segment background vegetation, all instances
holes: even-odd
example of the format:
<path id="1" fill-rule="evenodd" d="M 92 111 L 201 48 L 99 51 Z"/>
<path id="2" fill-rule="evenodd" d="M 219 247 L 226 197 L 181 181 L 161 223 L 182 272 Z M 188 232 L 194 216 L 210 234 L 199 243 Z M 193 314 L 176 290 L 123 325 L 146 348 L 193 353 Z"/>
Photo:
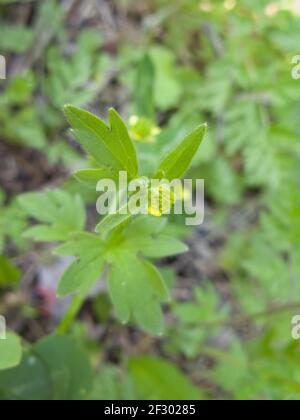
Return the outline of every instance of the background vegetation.
<path id="1" fill-rule="evenodd" d="M 7 80 L 0 82 L 0 314 L 6 317 L 9 331 L 8 340 L 0 342 L 0 398 L 8 399 L 300 399 L 299 343 L 291 338 L 291 318 L 300 312 L 300 147 L 299 142 L 300 82 L 292 78 L 292 57 L 299 53 L 299 2 L 279 0 L 149 0 L 141 2 L 126 0 L 53 0 L 29 1 L 0 0 L 0 53 L 7 58 Z M 194 230 L 185 228 L 179 220 L 170 220 L 165 232 L 187 243 L 190 249 L 186 254 L 159 259 L 159 268 L 171 291 L 171 299 L 164 304 L 165 330 L 161 335 L 145 331 L 132 321 L 126 327 L 118 321 L 107 293 L 105 282 L 101 281 L 85 301 L 55 298 L 57 283 L 70 262 L 69 257 L 53 255 L 54 243 L 66 239 L 70 231 L 82 229 L 85 217 L 90 230 L 99 222 L 95 209 L 96 195 L 69 175 L 86 166 L 86 158 L 68 131 L 68 123 L 63 114 L 63 105 L 70 104 L 91 110 L 105 118 L 109 107 L 115 107 L 127 123 L 146 171 L 151 172 L 163 154 L 200 123 L 208 122 L 208 132 L 189 172 L 189 177 L 206 179 L 206 222 Z M 132 279 L 139 280 L 133 258 Z M 42 231 L 32 227 L 37 222 L 47 226 Z"/>

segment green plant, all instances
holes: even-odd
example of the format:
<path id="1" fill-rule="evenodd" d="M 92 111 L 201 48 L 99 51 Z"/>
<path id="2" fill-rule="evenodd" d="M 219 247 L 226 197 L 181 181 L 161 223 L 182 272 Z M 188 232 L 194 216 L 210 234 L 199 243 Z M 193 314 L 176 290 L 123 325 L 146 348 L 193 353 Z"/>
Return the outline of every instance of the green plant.
<path id="1" fill-rule="evenodd" d="M 0 371 L 13 368 L 19 364 L 21 360 L 22 356 L 21 343 L 21 339 L 13 333 L 9 332 L 6 336 L 5 340 L 3 339 L 0 340 Z"/>
<path id="2" fill-rule="evenodd" d="M 174 238 L 163 233 L 165 220 L 159 220 L 150 216 L 133 218 L 130 214 L 109 214 L 101 220 L 96 229 L 98 235 L 82 231 L 85 226 L 84 210 L 79 197 L 74 200 L 61 191 L 40 194 L 29 194 L 20 198 L 19 202 L 28 215 L 44 223 L 51 223 L 50 227 L 43 225 L 38 225 L 27 231 L 26 236 L 39 241 L 67 241 L 55 251 L 56 255 L 65 256 L 73 256 L 77 258 L 64 274 L 59 285 L 58 293 L 61 297 L 75 292 L 81 301 L 104 272 L 108 279 L 108 289 L 118 317 L 125 324 L 133 317 L 142 328 L 161 335 L 163 328 L 163 319 L 159 303 L 168 299 L 168 290 L 161 274 L 151 260 L 179 254 L 187 250 L 186 246 Z M 67 117 L 72 126 L 75 137 L 93 160 L 94 168 L 77 171 L 75 177 L 94 186 L 102 177 L 115 180 L 121 170 L 126 172 L 130 180 L 141 178 L 138 168 L 138 162 L 135 148 L 129 136 L 126 126 L 116 111 L 110 110 L 110 127 L 97 117 L 89 112 L 68 105 L 65 109 Z M 163 159 L 154 174 L 154 178 L 171 180 L 181 177 L 187 170 L 202 141 L 206 127 L 202 125 L 196 129 Z M 75 306 L 79 302 L 75 298 Z M 138 274 L 139 281 L 135 280 Z"/>
<path id="3" fill-rule="evenodd" d="M 98 374 L 94 374 L 88 358 L 76 340 L 65 336 L 49 336 L 34 345 L 27 348 L 19 365 L 15 367 L 21 356 L 19 341 L 17 337 L 10 335 L 7 341 L 0 341 L 0 399 L 5 400 L 69 400 L 134 399 L 149 399 L 153 398 L 164 399 L 200 399 L 201 395 L 197 388 L 193 386 L 176 366 L 159 358 L 142 357 L 132 358 L 127 362 L 123 372 L 119 371 L 107 364 Z"/>
<path id="4" fill-rule="evenodd" d="M 22 234 L 27 227 L 26 215 L 14 200 L 10 205 L 4 205 L 5 199 L 5 195 L 0 194 L 0 289 L 14 285 L 19 281 L 21 275 L 20 271 L 7 256 L 4 255 L 5 251 L 5 244 L 8 239 L 15 248 L 24 249 L 26 241 L 21 238 Z"/>
<path id="5" fill-rule="evenodd" d="M 167 345 L 167 349 L 172 352 L 184 354 L 187 358 L 193 358 L 199 356 L 199 351 L 205 344 L 207 340 L 218 336 L 223 326 L 229 319 L 229 306 L 221 307 L 220 298 L 212 286 L 208 286 L 194 289 L 194 293 L 195 301 L 186 303 L 180 302 L 174 302 L 172 309 L 174 316 L 174 325 L 171 326 L 169 333 L 170 339 Z"/>
<path id="6" fill-rule="evenodd" d="M 41 150 L 46 145 L 46 138 L 45 131 L 39 120 L 39 115 L 36 108 L 32 104 L 32 97 L 37 83 L 35 75 L 31 72 L 30 72 L 20 76 L 16 76 L 8 82 L 7 88 L 3 94 L 1 94 L 0 102 L 2 134 L 7 140 L 12 143 L 23 144 L 29 147 L 33 147 Z M 10 117 L 14 115 L 13 119 Z"/>
<path id="7" fill-rule="evenodd" d="M 1 91 L 0 104 L 1 140 L 14 145 L 8 149 L 17 154 L 28 147 L 38 148 L 55 166 L 59 161 L 68 173 L 75 169 L 75 178 L 59 184 L 59 188 L 3 199 L 0 208 L 0 311 L 25 339 L 18 338 L 9 331 L 7 343 L 0 341 L 0 399 L 200 399 L 299 399 L 299 342 L 291 340 L 291 319 L 299 310 L 299 202 L 299 82 L 291 78 L 291 57 L 299 53 L 299 11 L 291 1 L 249 0 L 232 1 L 216 0 L 180 0 L 171 4 L 166 0 L 150 0 L 141 4 L 132 0 L 124 0 L 84 18 L 76 15 L 78 2 L 65 14 L 68 2 L 28 2 L 31 26 L 25 17 L 20 25 L 3 3 L 19 3 L 2 0 L 1 5 L 0 47 L 14 68 L 24 67 L 24 73 L 9 78 Z M 147 217 L 109 213 L 97 222 L 91 209 L 96 199 L 96 184 L 102 177 L 116 181 L 121 170 L 128 173 L 128 181 L 137 180 L 147 196 L 150 178 L 186 176 L 206 179 L 206 224 L 194 230 L 182 225 L 182 216 L 162 217 L 162 207 L 167 195 L 164 190 L 156 191 L 158 205 L 149 208 Z M 59 296 L 72 295 L 73 299 L 55 333 L 42 339 L 44 322 L 53 329 L 54 321 L 28 317 L 28 305 L 18 304 L 18 295 L 24 293 L 24 282 L 20 291 L 16 288 L 23 270 L 28 283 L 26 252 L 33 254 L 38 265 L 43 266 L 53 248 L 58 244 L 50 260 L 64 266 L 71 261 L 58 286 Z M 65 111 L 80 146 L 88 154 L 88 162 L 62 138 L 67 125 L 60 111 L 63 103 L 73 103 Z M 129 130 L 115 111 L 111 110 L 109 124 L 76 107 L 88 104 L 94 109 L 103 109 L 115 104 L 129 120 Z M 191 131 L 201 120 L 208 120 L 211 128 L 200 149 L 201 130 Z M 178 256 L 188 248 L 182 243 L 190 235 L 191 254 Z M 37 337 L 31 338 L 31 320 Z M 162 155 L 168 156 L 157 169 Z M 17 323 L 19 312 L 24 323 Z"/>
<path id="8" fill-rule="evenodd" d="M 60 51 L 58 47 L 52 47 L 48 50 L 46 63 L 48 75 L 44 82 L 44 87 L 46 95 L 57 109 L 60 114 L 61 108 L 67 103 L 72 103 L 78 107 L 91 102 L 102 87 L 110 61 L 107 55 L 102 55 L 98 56 L 98 52 L 102 45 L 101 35 L 95 31 L 90 31 L 86 30 L 80 34 L 76 43 L 77 48 L 71 56 L 66 56 Z"/>

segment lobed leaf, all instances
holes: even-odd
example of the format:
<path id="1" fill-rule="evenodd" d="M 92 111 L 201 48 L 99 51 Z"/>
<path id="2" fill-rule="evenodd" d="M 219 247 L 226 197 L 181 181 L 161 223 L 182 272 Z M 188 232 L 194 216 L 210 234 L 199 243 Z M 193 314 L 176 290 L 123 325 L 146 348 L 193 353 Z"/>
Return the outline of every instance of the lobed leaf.
<path id="1" fill-rule="evenodd" d="M 144 264 L 135 254 L 125 253 L 116 255 L 110 272 L 108 281 L 109 291 L 112 300 L 118 317 L 123 323 L 127 323 L 132 316 L 141 327 L 150 332 L 160 335 L 163 331 L 163 317 L 159 302 L 158 294 L 160 297 L 165 293 L 161 293 L 164 286 L 160 283 L 162 280 L 152 268 Z"/>
<path id="2" fill-rule="evenodd" d="M 188 170 L 193 158 L 197 152 L 201 144 L 205 134 L 207 126 L 206 124 L 202 124 L 193 131 L 187 136 L 184 139 L 177 147 L 169 153 L 161 163 L 156 173 L 153 178 L 156 179 L 166 179 L 170 181 L 181 178 L 186 172 Z"/>
<path id="3" fill-rule="evenodd" d="M 82 199 L 79 195 L 73 196 L 61 190 L 54 190 L 40 193 L 29 193 L 21 195 L 18 199 L 20 205 L 27 215 L 42 223 L 29 229 L 24 235 L 37 241 L 60 241 L 67 240 L 71 232 L 80 231 L 85 227 L 86 219 L 85 207 Z"/>
<path id="4" fill-rule="evenodd" d="M 109 113 L 110 121 L 110 127 L 99 118 L 91 113 L 82 109 L 67 104 L 65 111 L 66 116 L 73 129 L 75 136 L 86 152 L 93 157 L 101 169 L 106 168 L 113 172 L 126 171 L 131 179 L 136 178 L 138 173 L 138 164 L 136 151 L 133 143 L 129 136 L 127 128 L 125 124 L 119 115 L 114 109 L 110 109 Z"/>

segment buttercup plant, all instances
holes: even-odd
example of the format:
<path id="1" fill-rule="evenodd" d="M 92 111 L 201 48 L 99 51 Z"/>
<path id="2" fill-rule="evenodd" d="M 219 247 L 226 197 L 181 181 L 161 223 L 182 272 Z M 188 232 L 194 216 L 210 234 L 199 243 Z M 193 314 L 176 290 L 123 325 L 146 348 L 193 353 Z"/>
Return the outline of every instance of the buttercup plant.
<path id="1" fill-rule="evenodd" d="M 134 319 L 140 327 L 152 333 L 159 334 L 163 333 L 163 317 L 160 304 L 168 299 L 170 293 L 159 269 L 151 261 L 180 254 L 187 251 L 186 245 L 170 235 L 163 233 L 167 222 L 165 218 L 153 217 L 162 215 L 161 206 L 165 197 L 163 189 L 158 189 L 158 207 L 154 208 L 150 206 L 148 214 L 135 216 L 127 212 L 107 214 L 96 227 L 96 234 L 84 231 L 85 219 L 84 210 L 80 198 L 63 197 L 62 191 L 50 192 L 53 208 L 50 219 L 46 220 L 51 226 L 36 226 L 28 232 L 29 236 L 40 241 L 57 240 L 65 242 L 54 251 L 57 256 L 71 256 L 76 258 L 63 275 L 58 288 L 58 295 L 62 297 L 71 294 L 76 296 L 60 328 L 62 332 L 66 331 L 87 295 L 103 274 L 107 278 L 108 290 L 117 315 L 122 324 Z M 80 170 L 74 176 L 88 187 L 95 189 L 100 179 L 117 180 L 121 171 L 127 173 L 128 181 L 141 180 L 144 176 L 139 171 L 139 165 L 137 153 L 124 122 L 114 109 L 109 110 L 110 126 L 91 113 L 67 104 L 65 108 L 66 116 L 72 127 L 72 132 L 87 154 L 92 164 L 91 168 Z M 203 124 L 196 128 L 163 159 L 154 173 L 154 179 L 172 181 L 183 176 L 186 172 L 203 139 L 207 126 Z M 34 198 L 25 195 L 20 201 L 31 216 L 40 219 L 38 212 L 32 210 Z"/>
<path id="2" fill-rule="evenodd" d="M 220 400 L 279 400 L 300 399 L 299 359 L 300 257 L 299 99 L 300 93 L 299 8 L 295 1 L 247 0 L 184 0 L 171 3 L 167 0 L 103 2 L 105 7 L 99 7 L 99 2 L 2 0 L 0 10 L 0 52 L 7 60 L 7 81 L 0 80 L 0 314 L 6 318 L 6 337 L 2 341 L 0 323 L 0 400 L 183 400 L 203 399 Z M 90 148 L 95 140 L 95 152 L 88 151 L 89 165 L 72 139 L 63 137 L 68 124 L 62 111 L 64 104 L 103 110 L 116 101 L 126 119 L 130 139 L 122 150 L 123 133 L 116 123 L 97 123 L 96 132 L 85 125 L 77 128 Z M 211 129 L 183 180 L 179 180 L 178 190 L 172 192 L 162 174 L 156 176 L 160 160 L 203 120 L 209 121 Z M 194 185 L 199 178 L 204 178 L 207 213 L 205 224 L 194 229 L 187 227 L 187 219 L 195 216 L 185 211 L 176 216 L 176 205 L 187 203 L 192 190 L 185 188 L 187 181 L 193 180 L 193 195 L 200 190 Z M 134 183 L 140 190 L 145 214 L 125 213 L 135 205 Z M 183 252 L 187 248 L 178 241 L 187 238 L 192 250 L 187 255 L 160 261 L 161 256 Z M 160 305 L 168 299 L 171 287 L 175 289 L 164 308 L 167 320 L 162 339 L 156 336 L 164 330 Z M 59 294 L 74 296 L 56 301 L 53 290 L 67 266 L 59 287 Z M 76 168 L 89 168 L 75 173 L 80 183 L 65 176 Z M 109 182 L 117 188 L 111 194 L 99 187 Z M 128 179 L 122 186 L 118 180 L 123 172 Z M 62 257 L 50 257 L 55 246 Z M 137 165 L 130 149 L 133 140 Z M 153 187 L 155 177 L 162 185 Z M 140 327 L 156 334 L 144 334 Z M 165 408 L 164 404 L 157 407 L 160 414 Z M 49 190 L 50 184 L 61 187 Z M 199 214 L 199 205 L 192 201 Z"/>
<path id="3" fill-rule="evenodd" d="M 141 216 L 132 220 L 132 214 L 108 214 L 96 228 L 97 234 L 83 233 L 76 233 L 71 236 L 70 240 L 55 252 L 60 255 L 71 255 L 79 258 L 72 264 L 61 279 L 58 291 L 61 296 L 74 292 L 85 294 L 103 273 L 107 273 L 108 289 L 118 317 L 124 324 L 133 317 L 141 327 L 155 333 L 163 333 L 163 319 L 159 303 L 169 298 L 167 287 L 160 273 L 151 260 L 179 254 L 186 251 L 186 246 L 172 237 L 162 234 L 166 220 L 158 220 L 149 216 Z M 94 167 L 77 172 L 76 177 L 80 180 L 98 181 L 102 178 L 116 179 L 120 171 L 126 171 L 130 181 L 144 176 L 140 172 L 137 153 L 124 122 L 114 109 L 109 109 L 110 127 L 95 115 L 67 104 L 65 112 L 75 137 L 94 162 Z M 203 139 L 207 125 L 200 125 L 162 160 L 153 178 L 171 180 L 183 176 L 188 168 Z"/>

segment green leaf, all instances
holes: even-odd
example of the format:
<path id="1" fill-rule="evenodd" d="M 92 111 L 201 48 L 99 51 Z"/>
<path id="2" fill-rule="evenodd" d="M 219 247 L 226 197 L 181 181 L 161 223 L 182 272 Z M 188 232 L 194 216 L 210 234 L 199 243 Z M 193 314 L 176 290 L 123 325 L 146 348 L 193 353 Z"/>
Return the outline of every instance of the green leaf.
<path id="1" fill-rule="evenodd" d="M 96 232 L 100 233 L 103 235 L 105 235 L 122 224 L 129 220 L 133 217 L 129 212 L 129 209 L 127 214 L 122 214 L 118 213 L 114 214 L 110 214 L 104 217 L 101 221 L 96 227 Z M 121 213 L 122 209 L 120 209 Z"/>
<path id="2" fill-rule="evenodd" d="M 21 341 L 19 337 L 14 333 L 8 332 L 5 339 L 0 339 L 0 370 L 12 368 L 16 366 L 20 363 L 22 356 L 22 352 Z"/>
<path id="3" fill-rule="evenodd" d="M 184 253 L 188 251 L 188 247 L 182 242 L 170 236 L 160 235 L 156 237 L 152 237 L 133 235 L 126 240 L 126 248 L 129 250 L 135 250 L 141 252 L 145 257 L 152 258 L 163 258 L 178 255 Z"/>
<path id="4" fill-rule="evenodd" d="M 151 258 L 164 258 L 179 255 L 185 253 L 189 250 L 188 246 L 182 242 L 170 236 L 162 235 L 154 239 L 152 243 L 147 244 L 141 251 L 146 257 Z"/>
<path id="5" fill-rule="evenodd" d="M 174 329 L 177 333 L 171 335 L 168 345 L 173 351 L 182 353 L 190 359 L 196 358 L 199 354 L 199 350 L 210 337 L 218 336 L 224 327 L 224 322 L 228 321 L 230 314 L 229 307 L 223 304 L 218 293 L 212 285 L 209 283 L 202 287 L 198 287 L 193 290 L 194 298 L 194 302 L 190 301 L 184 302 L 175 302 L 173 306 L 173 312 L 176 318 L 176 324 L 174 324 Z"/>
<path id="6" fill-rule="evenodd" d="M 93 285 L 100 277 L 104 269 L 105 259 L 105 250 L 103 241 L 97 235 L 82 232 L 71 235 L 71 240 L 55 250 L 55 255 L 66 256 L 75 256 L 80 258 L 70 265 L 61 278 L 57 292 L 59 296 L 64 296 L 72 293 L 85 291 L 90 289 Z"/>
<path id="7" fill-rule="evenodd" d="M 132 358 L 129 363 L 129 368 L 135 384 L 139 392 L 141 399 L 162 400 L 197 400 L 202 399 L 200 392 L 178 368 L 171 363 L 158 358 L 144 356 L 142 357 Z"/>
<path id="8" fill-rule="evenodd" d="M 241 342 L 235 339 L 231 346 L 231 349 L 227 352 L 221 353 L 220 351 L 218 363 L 215 367 L 211 373 L 211 377 L 218 380 L 216 381 L 225 389 L 233 392 L 243 385 L 247 379 L 250 370 L 248 356 Z"/>
<path id="9" fill-rule="evenodd" d="M 147 331 L 157 334 L 162 334 L 163 330 L 163 319 L 158 296 L 162 294 L 161 287 L 157 288 L 158 279 L 153 280 L 153 271 L 146 265 L 135 255 L 123 252 L 125 253 L 115 255 L 112 267 L 110 271 L 108 280 L 109 292 L 119 319 L 124 323 L 128 322 L 132 315 L 138 324 Z"/>
<path id="10" fill-rule="evenodd" d="M 160 165 L 156 173 L 153 178 L 156 179 L 166 179 L 170 181 L 181 178 L 186 172 L 188 170 L 193 158 L 197 152 L 200 146 L 205 134 L 207 126 L 208 125 L 204 124 L 198 127 L 194 130 L 187 136 L 184 139 L 177 147 L 167 155 Z"/>
<path id="11" fill-rule="evenodd" d="M 147 261 L 144 262 L 144 267 L 147 272 L 148 272 L 152 287 L 155 292 L 157 296 L 163 300 L 169 300 L 170 298 L 169 291 L 167 287 L 163 277 L 161 273 L 157 268 L 156 266 L 151 263 Z"/>
<path id="12" fill-rule="evenodd" d="M 136 253 L 140 253 L 144 256 L 150 258 L 163 258 L 178 255 L 188 251 L 188 247 L 182 242 L 171 236 L 166 235 L 162 232 L 166 224 L 166 219 L 146 216 L 140 216 L 131 222 L 126 231 L 123 245 L 125 249 Z"/>
<path id="13" fill-rule="evenodd" d="M 125 124 L 119 115 L 114 109 L 110 109 L 109 113 L 110 119 L 110 128 L 98 117 L 84 110 L 68 105 L 66 105 L 65 110 L 66 116 L 73 129 L 76 138 L 88 154 L 93 157 L 101 169 L 108 168 L 113 171 L 126 171 L 131 179 L 136 178 L 138 173 L 138 165 L 136 151 L 133 143 L 129 136 L 128 131 Z"/>
<path id="14" fill-rule="evenodd" d="M 60 281 L 57 293 L 59 297 L 62 297 L 75 292 L 82 290 L 90 289 L 97 280 L 100 279 L 101 274 L 104 268 L 104 262 L 102 256 L 96 257 L 94 253 L 92 253 L 88 259 L 87 257 L 77 261 L 73 262 L 68 268 L 63 275 Z"/>
<path id="15" fill-rule="evenodd" d="M 0 400 L 82 400 L 86 399 L 92 388 L 93 375 L 89 361 L 85 354 L 81 351 L 73 340 L 64 336 L 49 336 L 36 344 L 33 348 L 31 352 L 25 354 L 20 365 L 16 368 L 0 371 Z"/>
<path id="16" fill-rule="evenodd" d="M 165 47 L 155 46 L 150 49 L 149 54 L 155 69 L 155 102 L 158 108 L 164 111 L 169 109 L 178 105 L 183 91 L 183 89 L 177 74 L 176 73 L 177 67 L 175 53 Z"/>
<path id="17" fill-rule="evenodd" d="M 19 281 L 21 274 L 19 270 L 5 257 L 4 256 L 0 256 L 0 288 L 2 287 L 9 286 L 9 285 L 17 283 Z"/>
<path id="18" fill-rule="evenodd" d="M 1 22 L 0 29 L 0 50 L 3 51 L 18 53 L 22 53 L 29 49 L 32 45 L 34 40 L 35 35 L 33 31 L 25 27 L 14 25 L 7 25 L 3 22 Z"/>
<path id="19" fill-rule="evenodd" d="M 154 217 L 146 215 L 142 215 L 133 219 L 128 227 L 127 233 L 131 236 L 132 235 L 142 236 L 149 235 L 156 235 L 163 230 L 167 223 L 167 218 L 163 217 Z"/>
<path id="20" fill-rule="evenodd" d="M 17 112 L 14 112 L 14 119 L 13 123 L 10 119 L 5 122 L 6 126 L 6 135 L 10 138 L 12 143 L 19 143 L 29 147 L 35 148 L 40 150 L 44 148 L 46 144 L 46 138 L 44 130 L 40 120 L 36 109 L 28 105 L 24 108 Z M 18 91 L 18 95 L 20 94 Z"/>
<path id="21" fill-rule="evenodd" d="M 30 71 L 25 74 L 17 75 L 13 77 L 9 82 L 6 93 L 5 91 L 4 103 L 8 103 L 9 105 L 22 104 L 27 104 L 30 100 L 36 86 L 36 80 L 35 76 L 33 72 Z"/>
<path id="22" fill-rule="evenodd" d="M 14 401 L 19 400 L 29 400 L 33 401 L 46 400 L 50 400 L 51 398 L 52 387 L 45 363 L 36 355 L 32 353 L 26 353 L 24 356 L 20 365 L 14 368 L 3 371 L 0 371 L 0 400 L 10 400 Z"/>
<path id="23" fill-rule="evenodd" d="M 117 368 L 112 365 L 105 365 L 101 367 L 100 371 L 95 380 L 94 387 L 92 392 L 88 399 L 93 401 L 106 400 L 136 400 L 137 396 L 131 378 L 117 369 Z"/>
<path id="24" fill-rule="evenodd" d="M 117 180 L 118 178 L 118 173 L 108 168 L 98 169 L 100 168 L 96 169 L 90 168 L 91 169 L 86 169 L 80 170 L 74 173 L 74 175 L 76 179 L 87 187 L 91 189 L 96 190 L 97 183 L 102 179 L 108 179 Z"/>
<path id="25" fill-rule="evenodd" d="M 159 302 L 169 300 L 169 293 L 161 274 L 154 265 L 149 262 L 143 261 L 137 256 L 139 250 L 134 249 L 130 253 L 123 234 L 123 229 L 105 240 L 96 235 L 82 232 L 73 234 L 70 241 L 55 250 L 55 255 L 67 256 L 72 255 L 80 258 L 73 262 L 63 275 L 58 288 L 58 296 L 64 296 L 73 292 L 82 293 L 90 289 L 104 270 L 106 263 L 111 265 L 108 282 L 109 291 L 119 319 L 125 323 L 133 316 L 140 326 L 148 331 L 158 334 L 162 333 L 163 327 L 163 319 Z M 158 227 L 151 218 L 151 228 L 145 224 L 146 230 L 156 231 Z M 134 227 L 138 228 L 138 223 L 133 223 Z"/>
<path id="26" fill-rule="evenodd" d="M 37 242 L 44 242 L 63 241 L 67 238 L 70 232 L 70 228 L 63 226 L 53 226 L 37 225 L 31 228 L 30 228 L 24 233 L 24 237 L 35 240 Z"/>
<path id="27" fill-rule="evenodd" d="M 96 252 L 97 256 L 101 255 L 104 251 L 104 243 L 102 239 L 97 235 L 91 233 L 85 232 L 75 232 L 70 235 L 69 241 L 58 247 L 54 251 L 54 255 L 61 256 L 74 256 L 84 258 L 89 256 L 92 252 Z"/>
<path id="28" fill-rule="evenodd" d="M 136 81 L 135 88 L 135 104 L 137 115 L 148 118 L 154 121 L 155 117 L 154 95 L 155 70 L 150 57 L 147 53 L 140 61 L 138 64 Z"/>
<path id="29" fill-rule="evenodd" d="M 76 343 L 68 337 L 62 336 L 50 336 L 43 340 L 34 346 L 34 351 L 43 361 L 47 367 L 53 386 L 53 391 L 52 400 L 84 400 L 88 395 L 92 387 L 92 372 L 90 364 L 87 357 L 78 347 Z"/>
<path id="30" fill-rule="evenodd" d="M 47 95 L 52 101 L 53 105 L 60 110 L 67 103 L 71 103 L 75 106 L 82 106 L 92 102 L 97 97 L 99 90 L 103 85 L 105 68 L 109 60 L 106 55 L 102 53 L 99 58 L 98 51 L 102 44 L 102 35 L 97 31 L 82 30 L 73 44 L 77 46 L 71 51 L 66 52 L 62 45 L 58 47 L 54 46 L 50 47 L 47 52 L 46 63 L 46 69 L 44 83 L 44 89 Z"/>
<path id="31" fill-rule="evenodd" d="M 11 204 L 5 207 L 0 207 L 0 256 L 4 251 L 6 238 L 8 237 L 16 249 L 17 248 L 22 249 L 26 243 L 22 238 L 22 234 L 28 226 L 25 213 L 16 202 L 15 199 Z"/>
<path id="32" fill-rule="evenodd" d="M 84 203 L 79 195 L 73 196 L 61 190 L 55 190 L 51 191 L 38 193 L 30 193 L 22 195 L 17 199 L 19 203 L 29 216 L 44 224 L 38 225 L 26 231 L 24 236 L 32 238 L 37 241 L 62 241 L 68 239 L 70 233 L 82 230 L 85 226 L 86 219 Z"/>

